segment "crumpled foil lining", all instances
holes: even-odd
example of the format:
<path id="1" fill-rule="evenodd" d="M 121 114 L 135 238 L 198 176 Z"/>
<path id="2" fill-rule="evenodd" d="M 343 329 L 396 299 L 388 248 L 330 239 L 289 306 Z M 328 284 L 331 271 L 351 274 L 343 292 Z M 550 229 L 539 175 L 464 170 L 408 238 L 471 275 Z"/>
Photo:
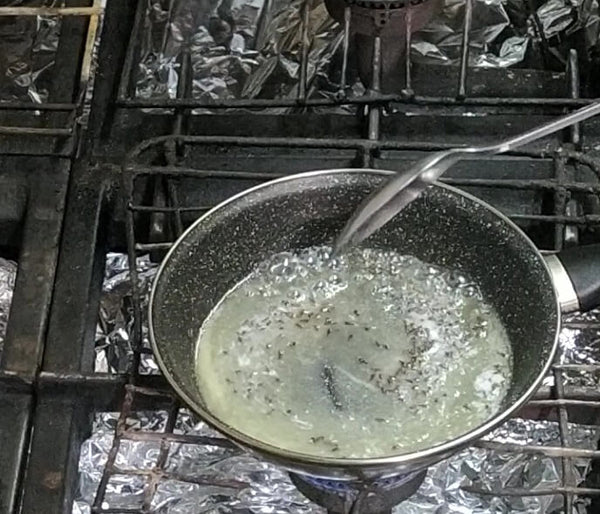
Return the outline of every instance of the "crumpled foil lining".
<path id="1" fill-rule="evenodd" d="M 107 373 L 124 373 L 128 372 L 132 363 L 133 353 L 133 311 L 132 290 L 130 278 L 128 258 L 125 254 L 109 253 L 107 257 L 95 339 L 95 371 Z M 147 307 L 150 290 L 153 279 L 159 267 L 146 255 L 137 259 L 137 268 L 138 286 L 142 300 L 142 349 L 139 372 L 143 374 L 160 374 L 159 369 L 150 351 L 150 345 L 148 337 Z"/>
<path id="2" fill-rule="evenodd" d="M 17 272 L 17 265 L 12 261 L 4 259 L 0 257 L 0 358 L 1 360 L 4 338 L 5 338 L 10 310 Z"/>
<path id="3" fill-rule="evenodd" d="M 561 352 L 559 356 L 559 364 L 589 364 L 594 365 L 600 363 L 600 329 L 595 327 L 600 327 L 600 308 L 586 313 L 566 316 L 562 319 L 566 323 L 570 322 L 574 324 L 588 323 L 594 326 L 582 328 L 571 328 L 567 325 L 560 333 L 560 342 Z M 593 371 L 565 370 L 563 374 L 563 380 L 565 385 L 593 388 L 597 388 L 600 383 L 600 372 Z"/>
<path id="4" fill-rule="evenodd" d="M 297 96 L 300 74 L 303 0 L 148 0 L 148 5 L 137 72 L 136 96 L 142 98 L 175 98 L 183 49 L 189 49 L 192 66 L 192 97 L 205 101 L 238 98 L 289 98 Z M 507 67 L 523 62 L 529 49 L 539 44 L 541 30 L 546 39 L 553 42 L 583 29 L 586 49 L 597 47 L 600 31 L 600 19 L 597 0 L 587 1 L 549 0 L 537 9 L 538 24 L 529 11 L 525 0 L 474 0 L 469 65 L 484 67 Z M 46 101 L 60 32 L 60 18 L 44 16 L 0 18 L 0 41 L 3 49 L 0 62 L 0 101 Z M 308 95 L 329 97 L 339 91 L 342 27 L 331 19 L 321 0 L 311 0 L 309 4 L 309 27 L 307 33 L 308 61 L 307 77 Z M 411 55 L 415 63 L 458 64 L 464 19 L 464 0 L 446 0 L 443 11 L 413 38 Z M 9 5 L 16 6 L 60 5 L 59 0 L 10 0 Z M 365 93 L 361 84 L 349 84 L 351 96 Z M 556 53 L 564 52 L 557 43 Z"/>
<path id="5" fill-rule="evenodd" d="M 167 474 L 160 482 L 152 501 L 153 512 L 173 514 L 215 512 L 227 513 L 236 512 L 295 514 L 324 513 L 323 509 L 309 502 L 294 488 L 285 472 L 238 450 L 211 446 L 171 443 L 166 466 Z M 546 489 L 560 486 L 561 460 L 554 458 L 470 448 L 430 468 L 424 483 L 417 493 L 394 510 L 395 514 L 440 513 L 559 513 L 563 509 L 562 496 L 524 497 L 498 497 L 475 494 L 464 489 L 470 486 L 482 490 L 499 490 L 506 488 Z M 99 321 L 96 333 L 96 371 L 125 372 L 131 361 L 132 308 L 127 255 L 111 253 L 107 258 Z M 118 413 L 97 413 L 92 435 L 82 446 L 79 466 L 80 480 L 78 497 L 72 513 L 88 514 L 113 440 Z M 550 421 L 534 421 L 515 418 L 485 438 L 500 442 L 547 446 L 561 446 L 558 423 Z M 596 329 L 565 328 L 561 333 L 559 363 L 600 364 L 600 332 Z M 104 506 L 114 508 L 139 508 L 143 501 L 144 479 L 137 475 L 119 474 L 110 479 Z M 122 440 L 116 463 L 120 470 L 148 470 L 154 467 L 161 443 Z M 569 447 L 596 450 L 600 435 L 599 427 L 569 424 Z M 136 431 L 164 431 L 167 418 L 166 411 L 136 412 L 128 422 Z M 175 433 L 222 437 L 182 408 L 176 424 Z M 146 255 L 137 259 L 138 283 L 143 299 L 144 316 L 150 286 L 158 267 Z M 248 488 L 230 489 L 219 486 L 201 486 L 181 480 L 181 477 L 205 476 L 248 482 Z M 590 460 L 573 458 L 574 476 L 579 484 L 584 481 L 590 466 Z M 596 388 L 600 378 L 585 374 L 565 379 L 565 383 Z M 564 318 L 569 323 L 600 320 L 600 310 Z M 157 373 L 158 369 L 151 355 L 143 354 L 141 366 L 142 372 Z M 588 512 L 586 500 L 578 498 L 575 511 L 580 514 Z M 144 345 L 147 346 L 147 321 L 144 317 Z"/>
<path id="6" fill-rule="evenodd" d="M 175 98 L 182 51 L 189 49 L 192 66 L 192 97 L 205 101 L 238 98 L 291 98 L 297 95 L 300 74 L 303 0 L 173 0 L 148 0 L 135 95 L 141 98 Z M 534 16 L 525 0 L 474 0 L 470 44 L 469 65 L 483 67 L 507 67 L 523 62 L 529 49 L 539 52 L 540 32 L 553 44 L 562 37 L 583 29 L 587 50 L 597 45 L 600 23 L 597 0 L 587 1 L 549 0 L 538 8 Z M 307 81 L 308 96 L 330 96 L 340 90 L 342 51 L 342 27 L 330 18 L 322 0 L 309 1 L 309 26 L 307 35 L 308 59 Z M 421 31 L 413 35 L 411 54 L 414 63 L 458 64 L 460 58 L 465 12 L 465 0 L 445 0 L 444 10 Z M 362 94 L 365 89 L 355 83 L 351 93 Z M 531 67 L 541 60 L 531 59 Z M 565 49 L 555 49 L 557 55 Z"/>
<path id="7" fill-rule="evenodd" d="M 284 513 L 297 514 L 323 514 L 325 510 L 310 502 L 297 491 L 284 471 L 236 449 L 175 443 L 170 443 L 165 475 L 160 481 L 151 503 L 152 512 L 174 514 L 249 512 L 259 514 Z M 560 487 L 561 459 L 512 453 L 503 453 L 485 449 L 470 448 L 430 468 L 425 481 L 417 493 L 394 509 L 395 514 L 444 513 L 487 513 L 496 512 L 527 513 L 557 513 L 563 510 L 562 496 L 524 497 L 497 497 L 480 495 L 464 490 L 469 486 L 484 490 L 523 487 L 534 490 Z M 161 443 L 123 440 L 115 462 L 123 473 L 112 477 L 109 482 L 103 508 L 139 509 L 143 501 L 145 482 L 139 475 L 127 475 L 126 471 L 153 470 Z M 73 513 L 89 513 L 113 439 L 118 413 L 101 413 L 96 415 L 92 437 L 82 444 L 79 466 L 80 482 Z M 555 422 L 522 420 L 517 418 L 510 421 L 487 437 L 495 441 L 521 444 L 560 445 L 559 429 Z M 595 449 L 598 442 L 598 428 L 571 424 L 568 429 L 572 448 Z M 182 409 L 174 433 L 219 436 L 202 422 L 198 422 L 187 410 Z M 136 425 L 136 430 L 157 431 L 164 429 L 167 413 L 159 412 L 138 412 L 129 422 Z M 195 485 L 180 478 L 199 477 L 246 482 L 248 486 L 237 489 L 213 485 Z M 583 482 L 589 469 L 589 461 L 574 459 L 573 470 L 577 483 Z M 586 513 L 587 500 L 577 498 L 575 503 L 577 514 Z"/>
<path id="8" fill-rule="evenodd" d="M 2 49 L 0 53 L 0 101 L 30 101 L 36 103 L 41 103 L 48 100 L 48 91 L 52 78 L 52 70 L 58 45 L 60 29 L 60 19 L 55 16 L 24 16 L 18 17 L 9 16 L 0 18 L 0 45 Z M 7 5 L 14 6 L 34 7 L 45 6 L 56 6 L 62 3 L 56 0 L 10 0 Z"/>
<path id="9" fill-rule="evenodd" d="M 192 96 L 205 101 L 233 98 L 283 98 L 297 95 L 302 49 L 302 8 L 305 0 L 238 0 L 218 1 L 196 0 L 175 0 L 172 4 L 161 0 L 149 0 L 137 84 L 136 95 L 141 98 L 164 97 L 174 98 L 176 94 L 180 57 L 185 48 L 189 49 L 193 71 Z M 341 41 L 339 25 L 331 19 L 322 1 L 310 1 L 307 81 L 310 85 L 317 76 L 323 74 Z"/>

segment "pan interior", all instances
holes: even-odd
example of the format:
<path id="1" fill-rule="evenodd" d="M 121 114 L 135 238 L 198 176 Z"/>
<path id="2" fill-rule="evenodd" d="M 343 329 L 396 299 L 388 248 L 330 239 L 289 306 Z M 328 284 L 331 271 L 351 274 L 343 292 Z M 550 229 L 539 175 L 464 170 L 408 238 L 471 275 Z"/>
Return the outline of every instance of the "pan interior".
<path id="1" fill-rule="evenodd" d="M 359 203 L 386 179 L 385 175 L 372 172 L 347 172 L 293 177 L 262 186 L 222 206 L 197 222 L 174 248 L 158 276 L 152 301 L 152 336 L 165 372 L 177 387 L 203 415 L 206 408 L 195 378 L 195 358 L 197 337 L 204 319 L 225 293 L 251 272 L 255 265 L 277 252 L 331 243 Z M 510 337 L 514 357 L 513 380 L 501 410 L 508 408 L 528 390 L 543 370 L 553 350 L 557 320 L 556 300 L 550 278 L 539 255 L 531 245 L 512 225 L 478 202 L 451 189 L 433 185 L 403 212 L 366 242 L 366 246 L 395 250 L 400 253 L 413 255 L 424 261 L 463 272 L 478 283 L 485 298 L 497 311 Z"/>

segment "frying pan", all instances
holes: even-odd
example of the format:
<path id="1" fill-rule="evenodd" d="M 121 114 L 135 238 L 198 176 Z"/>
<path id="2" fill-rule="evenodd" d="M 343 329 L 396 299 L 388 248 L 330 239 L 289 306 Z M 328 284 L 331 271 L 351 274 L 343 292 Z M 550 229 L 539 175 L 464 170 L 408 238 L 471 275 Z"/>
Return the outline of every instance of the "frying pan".
<path id="1" fill-rule="evenodd" d="M 197 220 L 174 245 L 161 265 L 152 290 L 149 309 L 150 338 L 161 369 L 178 394 L 203 419 L 235 442 L 268 460 L 293 471 L 318 477 L 340 480 L 369 480 L 418 471 L 451 455 L 487 433 L 518 412 L 532 395 L 550 368 L 557 347 L 561 312 L 591 308 L 600 301 L 600 246 L 587 246 L 544 258 L 523 232 L 501 213 L 472 196 L 446 185 L 434 184 L 388 224 L 368 239 L 366 245 L 416 256 L 423 261 L 460 271 L 478 283 L 486 301 L 495 307 L 509 335 L 514 358 L 512 383 L 498 413 L 483 424 L 457 438 L 424 450 L 378 458 L 335 458 L 300 454 L 265 443 L 229 426 L 211 412 L 204 400 L 195 377 L 196 344 L 201 325 L 215 304 L 259 263 L 275 253 L 317 245 L 331 244 L 353 212 L 367 196 L 384 183 L 392 172 L 361 169 L 343 169 L 304 173 L 269 182 L 243 192 L 219 205 Z"/>

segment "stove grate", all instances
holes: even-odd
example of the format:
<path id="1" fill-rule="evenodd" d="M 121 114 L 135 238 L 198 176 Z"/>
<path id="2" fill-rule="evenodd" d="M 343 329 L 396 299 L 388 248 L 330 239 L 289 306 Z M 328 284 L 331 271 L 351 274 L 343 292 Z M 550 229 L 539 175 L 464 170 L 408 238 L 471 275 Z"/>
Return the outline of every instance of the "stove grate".
<path id="1" fill-rule="evenodd" d="M 0 127 L 0 156 L 60 156 L 61 173 L 46 174 L 57 163 L 53 160 L 29 161 L 29 166 L 43 171 L 44 180 L 32 180 L 36 193 L 29 198 L 33 221 L 51 221 L 53 230 L 41 222 L 31 234 L 32 257 L 26 298 L 36 298 L 35 277 L 44 276 L 52 285 L 70 158 L 82 149 L 72 173 L 51 310 L 49 296 L 39 297 L 39 319 L 26 318 L 31 306 L 9 321 L 13 328 L 31 327 L 24 340 L 36 343 L 25 361 L 27 372 L 17 367 L 0 375 L 0 382 L 11 387 L 8 397 L 16 393 L 27 405 L 22 434 L 23 446 L 33 425 L 28 466 L 21 485 L 22 512 L 62 512 L 71 501 L 79 445 L 90 429 L 90 413 L 120 409 L 115 437 L 93 506 L 93 512 L 149 512 L 160 480 L 178 477 L 164 463 L 169 445 L 218 443 L 174 430 L 180 408 L 161 377 L 139 374 L 139 361 L 149 351 L 144 344 L 144 293 L 139 286 L 135 258 L 148 253 L 157 262 L 192 219 L 234 192 L 282 174 L 327 167 L 375 167 L 397 169 L 431 151 L 521 130 L 553 115 L 594 101 L 582 96 L 578 55 L 573 49 L 563 74 L 564 97 L 544 96 L 545 87 L 527 88 L 517 78 L 528 70 L 514 70 L 513 91 L 503 96 L 491 94 L 494 77 L 506 81 L 504 70 L 491 72 L 482 87 L 480 71 L 467 68 L 470 34 L 464 30 L 462 60 L 450 87 L 437 95 L 421 91 L 407 55 L 404 87 L 395 94 L 383 94 L 375 82 L 363 96 L 351 97 L 346 93 L 350 16 L 345 16 L 341 91 L 332 99 L 314 99 L 308 93 L 306 58 L 300 66 L 301 87 L 295 99 L 233 99 L 206 103 L 189 97 L 189 60 L 183 59 L 176 99 L 147 99 L 134 98 L 137 47 L 146 7 L 145 0 L 107 2 L 104 42 L 99 54 L 101 76 L 90 115 L 89 145 L 80 145 L 83 131 L 79 129 L 82 83 L 88 79 L 79 59 L 90 52 L 89 38 L 99 17 L 98 2 L 80 0 L 49 12 L 79 26 L 65 42 L 73 48 L 65 53 L 65 90 L 51 102 L 42 104 L 0 103 L 0 116 L 10 121 Z M 466 162 L 447 176 L 448 183 L 465 188 L 498 206 L 527 231 L 541 248 L 556 252 L 564 246 L 599 241 L 600 160 L 593 147 L 599 124 L 593 120 L 513 155 Z M 575 445 L 571 424 L 598 425 L 600 366 L 582 359 L 557 362 L 551 379 L 521 414 L 527 418 L 555 420 L 560 432 L 559 442 L 524 445 L 483 439 L 476 446 L 496 452 L 560 459 L 562 469 L 560 486 L 549 491 L 505 486 L 490 490 L 478 487 L 477 494 L 519 498 L 560 494 L 566 512 L 582 497 L 598 497 L 598 482 L 579 483 L 574 469 L 580 459 L 593 463 L 598 476 L 599 451 Z M 130 265 L 133 364 L 128 374 L 93 373 L 90 329 L 97 315 L 97 297 L 108 239 L 120 249 L 124 240 Z M 141 506 L 105 510 L 106 489 L 114 476 L 133 473 L 116 465 L 121 444 L 138 440 L 155 441 L 159 448 L 153 469 L 138 475 L 146 486 Z M 126 420 L 139 407 L 168 410 L 165 432 L 155 434 L 130 430 Z M 569 318 L 565 328 L 599 338 L 600 317 Z M 289 108 L 283 116 L 237 115 L 229 109 Z M 331 116 L 319 108 L 355 105 L 361 116 Z M 207 108 L 219 114 L 195 116 L 193 110 Z M 380 54 L 373 59 L 373 76 L 379 75 Z M 144 112 L 145 107 L 161 110 L 155 114 Z M 34 237 L 49 244 L 42 249 Z M 472 13 L 472 2 L 467 0 L 467 13 Z M 347 131 L 339 134 L 336 122 Z"/>
<path id="2" fill-rule="evenodd" d="M 71 0 L 60 6 L 0 6 L 0 20 L 39 17 L 48 17 L 61 20 L 60 36 L 55 60 L 52 71 L 51 89 L 48 100 L 33 102 L 18 100 L 8 100 L 0 101 L 0 155 L 28 155 L 70 157 L 77 151 L 76 141 L 81 131 L 81 127 L 88 84 L 92 75 L 94 48 L 96 42 L 105 0 Z"/>

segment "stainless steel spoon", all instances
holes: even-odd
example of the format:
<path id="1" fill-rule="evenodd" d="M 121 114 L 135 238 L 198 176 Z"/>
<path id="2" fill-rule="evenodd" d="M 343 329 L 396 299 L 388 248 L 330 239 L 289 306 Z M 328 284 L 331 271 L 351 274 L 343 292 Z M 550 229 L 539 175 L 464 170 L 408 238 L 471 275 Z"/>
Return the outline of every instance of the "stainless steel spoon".
<path id="1" fill-rule="evenodd" d="M 379 190 L 369 197 L 358 209 L 347 223 L 334 244 L 334 252 L 338 253 L 348 246 L 358 244 L 384 225 L 415 199 L 431 184 L 442 176 L 444 172 L 461 159 L 474 154 L 499 154 L 510 151 L 541 138 L 600 113 L 600 101 L 589 105 L 517 136 L 505 140 L 495 145 L 466 147 L 437 152 L 419 161 L 409 168 L 397 174 Z"/>

